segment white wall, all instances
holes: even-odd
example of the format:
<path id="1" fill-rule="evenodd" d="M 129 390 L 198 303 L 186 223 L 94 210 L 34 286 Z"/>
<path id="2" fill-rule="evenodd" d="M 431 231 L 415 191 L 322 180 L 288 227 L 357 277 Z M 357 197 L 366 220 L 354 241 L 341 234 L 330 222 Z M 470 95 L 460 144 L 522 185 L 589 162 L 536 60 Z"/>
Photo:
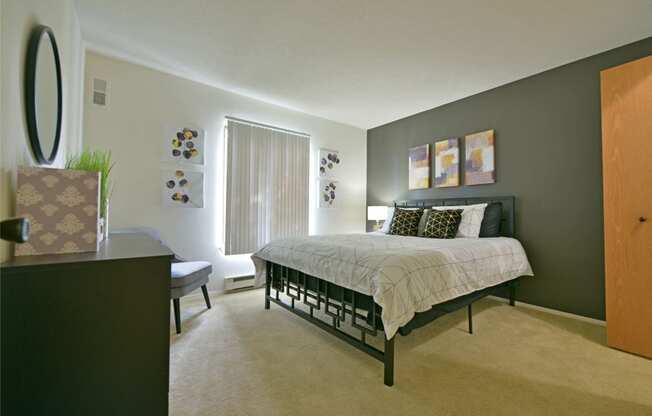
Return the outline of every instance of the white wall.
<path id="1" fill-rule="evenodd" d="M 49 25 L 55 34 L 61 59 L 63 91 L 63 114 L 60 152 L 52 167 L 62 167 L 68 153 L 78 151 L 81 146 L 81 119 L 83 76 L 83 50 L 79 23 L 73 0 L 46 1 L 42 0 L 1 0 L 1 42 L 0 83 L 2 87 L 0 95 L 0 220 L 13 215 L 15 206 L 15 178 L 17 165 L 35 165 L 29 145 L 25 119 L 23 87 L 27 44 L 31 30 L 37 24 Z M 9 244 L 0 241 L 0 261 L 5 260 L 10 255 L 11 249 Z"/>
<path id="2" fill-rule="evenodd" d="M 86 57 L 86 84 L 88 89 L 93 76 L 110 82 L 109 108 L 99 108 L 89 103 L 90 94 L 86 94 L 84 114 L 84 145 L 92 149 L 111 149 L 116 165 L 112 173 L 115 186 L 110 205 L 110 228 L 143 225 L 157 228 L 173 251 L 186 258 L 207 260 L 213 263 L 212 289 L 219 290 L 223 287 L 222 276 L 253 273 L 253 265 L 247 256 L 224 256 L 222 252 L 224 235 L 224 119 L 227 115 L 308 133 L 311 137 L 311 164 L 315 164 L 317 148 L 322 147 L 340 150 L 342 163 L 339 207 L 333 210 L 316 209 L 315 165 L 311 168 L 311 202 L 310 231 L 314 234 L 364 232 L 366 212 L 366 131 L 356 128 L 265 103 L 124 61 L 89 52 Z M 206 129 L 205 204 L 203 209 L 162 208 L 160 192 L 161 147 L 169 128 L 185 124 L 198 126 Z"/>

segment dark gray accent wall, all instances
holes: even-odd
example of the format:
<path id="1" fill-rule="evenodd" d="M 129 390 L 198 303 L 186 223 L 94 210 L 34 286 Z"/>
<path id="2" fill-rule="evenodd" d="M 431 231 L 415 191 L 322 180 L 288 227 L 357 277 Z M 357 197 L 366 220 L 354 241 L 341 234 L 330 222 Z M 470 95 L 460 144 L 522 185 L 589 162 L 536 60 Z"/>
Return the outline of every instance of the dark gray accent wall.
<path id="1" fill-rule="evenodd" d="M 578 61 L 430 110 L 369 130 L 367 148 L 367 205 L 390 204 L 394 200 L 405 199 L 516 195 L 516 232 L 527 252 L 536 276 L 524 279 L 516 297 L 525 302 L 598 319 L 605 318 L 604 289 L 601 142 L 600 78 L 601 70 L 652 54 L 652 37 Z M 488 129 L 495 129 L 497 182 L 493 184 L 413 191 L 408 191 L 407 160 L 409 147 L 449 137 L 458 137 Z"/>

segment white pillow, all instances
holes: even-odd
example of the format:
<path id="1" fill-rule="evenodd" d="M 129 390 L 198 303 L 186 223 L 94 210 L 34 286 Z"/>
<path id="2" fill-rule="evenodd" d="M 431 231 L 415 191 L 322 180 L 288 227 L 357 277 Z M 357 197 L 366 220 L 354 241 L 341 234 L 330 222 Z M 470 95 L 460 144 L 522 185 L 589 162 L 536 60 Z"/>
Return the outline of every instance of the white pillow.
<path id="1" fill-rule="evenodd" d="M 455 238 L 478 238 L 480 233 L 481 226 L 484 215 L 484 211 L 488 204 L 484 203 L 480 204 L 457 206 L 438 206 L 432 207 L 432 209 L 439 210 L 463 209 L 461 221 Z"/>
<path id="2" fill-rule="evenodd" d="M 390 227 L 394 214 L 395 208 L 393 207 L 388 207 L 387 212 L 387 217 L 379 231 L 386 234 L 389 233 Z"/>
<path id="3" fill-rule="evenodd" d="M 418 227 L 418 231 L 417 236 L 422 237 L 424 236 L 425 227 L 427 222 L 427 220 L 431 210 L 429 209 L 424 209 L 424 211 L 420 220 Z"/>

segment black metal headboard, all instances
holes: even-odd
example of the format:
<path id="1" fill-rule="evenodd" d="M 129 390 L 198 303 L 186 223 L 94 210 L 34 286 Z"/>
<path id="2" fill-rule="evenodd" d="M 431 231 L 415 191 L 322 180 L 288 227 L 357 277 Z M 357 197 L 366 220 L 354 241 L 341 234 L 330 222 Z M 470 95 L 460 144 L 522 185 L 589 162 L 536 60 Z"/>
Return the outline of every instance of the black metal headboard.
<path id="1" fill-rule="evenodd" d="M 469 205 L 473 204 L 497 202 L 502 204 L 502 214 L 500 232 L 500 236 L 515 237 L 515 196 L 500 196 L 498 197 L 464 197 L 452 198 L 430 199 L 406 200 L 395 201 L 395 206 L 400 207 L 415 207 L 426 208 L 436 206 Z"/>

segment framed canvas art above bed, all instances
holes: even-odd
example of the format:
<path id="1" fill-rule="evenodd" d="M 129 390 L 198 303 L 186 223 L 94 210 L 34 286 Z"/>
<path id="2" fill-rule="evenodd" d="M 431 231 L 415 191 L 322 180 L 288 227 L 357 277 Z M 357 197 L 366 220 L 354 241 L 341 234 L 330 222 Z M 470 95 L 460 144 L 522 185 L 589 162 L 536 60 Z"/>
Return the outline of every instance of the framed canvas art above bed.
<path id="1" fill-rule="evenodd" d="M 494 129 L 472 134 L 465 136 L 465 185 L 491 184 L 496 182 L 495 167 L 495 158 L 494 154 L 495 146 Z"/>
<path id="2" fill-rule="evenodd" d="M 454 187 L 460 185 L 459 181 L 460 177 L 459 173 L 460 169 L 459 156 L 459 138 L 451 138 L 449 139 L 440 140 L 435 142 L 435 171 L 434 175 L 435 181 L 435 187 Z"/>
<path id="3" fill-rule="evenodd" d="M 409 190 L 426 189 L 430 188 L 430 144 L 425 144 L 419 146 L 413 147 L 408 150 L 408 174 Z"/>

